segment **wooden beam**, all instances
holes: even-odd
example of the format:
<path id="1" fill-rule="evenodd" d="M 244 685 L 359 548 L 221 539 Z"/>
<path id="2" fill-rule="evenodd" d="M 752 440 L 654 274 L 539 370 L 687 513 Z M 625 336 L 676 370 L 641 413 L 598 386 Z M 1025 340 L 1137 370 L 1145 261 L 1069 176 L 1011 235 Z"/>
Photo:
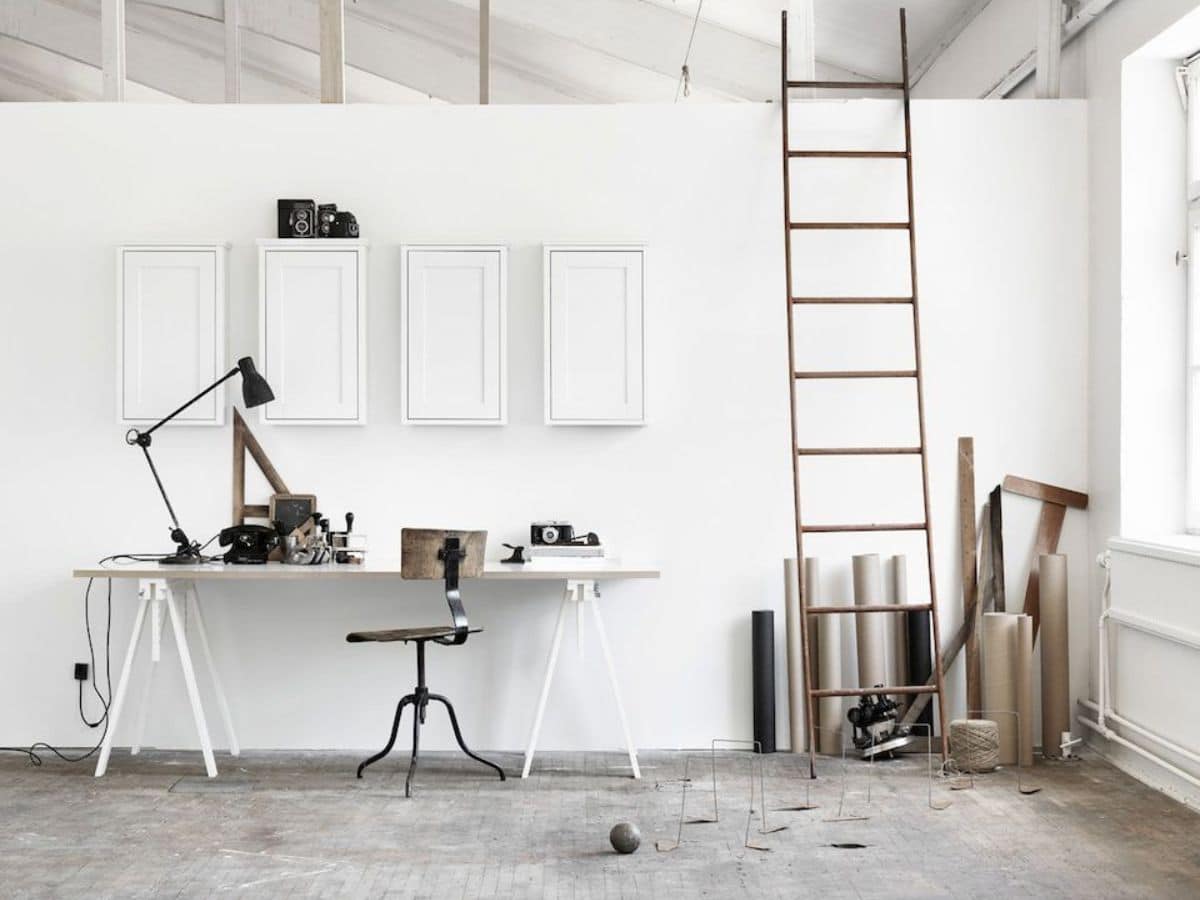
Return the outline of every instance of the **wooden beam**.
<path id="1" fill-rule="evenodd" d="M 1042 501 L 1079 509 L 1086 509 L 1088 505 L 1088 494 L 1011 475 L 1006 475 L 1002 485 L 1004 491 Z"/>
<path id="2" fill-rule="evenodd" d="M 816 80 L 815 22 L 814 5 L 813 0 L 788 0 L 788 26 L 789 30 L 788 43 L 789 50 L 788 71 L 790 80 Z"/>
<path id="3" fill-rule="evenodd" d="M 1033 73 L 1036 67 L 1037 53 L 1036 48 L 1027 54 L 990 88 L 981 95 L 981 99 L 1000 98 L 1007 97 Z M 1074 14 L 1063 27 L 1060 47 L 1065 47 L 1118 0 L 1088 0 L 1076 9 Z"/>
<path id="4" fill-rule="evenodd" d="M 975 2 L 957 17 L 939 36 L 933 47 L 916 65 L 910 74 L 911 86 L 915 87 L 923 77 L 941 56 L 957 39 L 966 29 L 990 4 L 993 0 L 975 0 Z"/>
<path id="5" fill-rule="evenodd" d="M 125 93 L 126 67 L 125 14 L 125 0 L 102 0 L 101 11 L 102 96 L 105 101 L 123 101 Z"/>
<path id="6" fill-rule="evenodd" d="M 239 0 L 223 0 L 224 20 L 225 103 L 240 103 L 240 67 L 241 47 L 239 21 Z"/>
<path id="7" fill-rule="evenodd" d="M 1003 543 L 1001 486 L 997 485 L 990 494 L 988 504 L 990 516 L 989 527 L 990 547 L 985 547 L 984 552 L 990 554 L 991 594 L 991 602 L 996 612 L 1006 612 L 1006 596 Z"/>
<path id="8" fill-rule="evenodd" d="M 345 79 L 344 0 L 319 0 L 320 70 L 321 103 L 346 103 Z"/>
<path id="9" fill-rule="evenodd" d="M 973 437 L 959 437 L 958 442 L 958 474 L 961 572 L 962 583 L 963 621 L 967 625 L 965 666 L 967 709 L 982 709 L 978 598 L 977 542 L 975 487 L 973 452 Z"/>
<path id="10" fill-rule="evenodd" d="M 1040 514 L 1037 535 L 1034 546 L 1028 579 L 1023 612 L 1032 618 L 1033 638 L 1035 643 L 1040 622 L 1040 583 L 1039 562 L 1041 554 L 1056 553 L 1061 534 L 1067 507 L 1056 503 L 1043 502 Z"/>
<path id="11" fill-rule="evenodd" d="M 479 104 L 484 105 L 490 104 L 490 0 L 479 0 Z"/>
<path id="12" fill-rule="evenodd" d="M 1063 6 L 1062 0 L 1036 0 L 1037 30 L 1036 61 L 1036 96 L 1040 99 L 1057 99 L 1061 93 L 1060 61 L 1062 44 Z"/>

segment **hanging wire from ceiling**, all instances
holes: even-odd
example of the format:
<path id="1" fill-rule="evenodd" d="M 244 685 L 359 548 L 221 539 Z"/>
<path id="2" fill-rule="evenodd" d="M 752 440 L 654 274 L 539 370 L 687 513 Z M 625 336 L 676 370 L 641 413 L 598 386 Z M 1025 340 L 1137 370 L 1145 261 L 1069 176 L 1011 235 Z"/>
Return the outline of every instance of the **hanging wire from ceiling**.
<path id="1" fill-rule="evenodd" d="M 702 10 L 704 0 L 699 0 L 692 26 L 683 62 L 675 96 L 674 102 L 678 102 L 681 95 L 686 98 L 690 96 L 691 84 L 689 65 L 690 56 Z"/>

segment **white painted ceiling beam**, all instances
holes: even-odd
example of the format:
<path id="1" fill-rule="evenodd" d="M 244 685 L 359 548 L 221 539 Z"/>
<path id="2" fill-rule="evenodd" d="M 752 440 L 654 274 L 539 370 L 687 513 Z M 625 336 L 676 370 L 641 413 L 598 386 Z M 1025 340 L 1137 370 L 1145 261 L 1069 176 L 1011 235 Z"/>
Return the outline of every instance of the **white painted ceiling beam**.
<path id="1" fill-rule="evenodd" d="M 0 101 L 100 101 L 103 95 L 102 74 L 100 68 L 7 36 L 0 36 Z M 178 98 L 128 79 L 125 98 L 127 102 L 181 102 Z"/>
<path id="2" fill-rule="evenodd" d="M 1063 21 L 1063 0 L 1036 0 L 1037 32 L 1036 57 L 1036 96 L 1041 99 L 1054 99 L 1059 97 L 1061 92 L 1060 64 L 1061 56 Z"/>
<path id="3" fill-rule="evenodd" d="M 990 4 L 993 0 L 974 0 L 969 7 L 954 19 L 950 24 L 937 38 L 931 50 L 924 54 L 912 69 L 910 77 L 914 87 L 941 56 Z"/>
<path id="4" fill-rule="evenodd" d="M 486 106 L 490 101 L 490 23 L 491 19 L 490 0 L 478 0 L 479 8 L 479 47 L 478 51 L 479 77 L 479 103 Z"/>
<path id="5" fill-rule="evenodd" d="M 225 102 L 236 103 L 240 102 L 241 49 L 240 10 L 240 0 L 223 0 L 224 59 L 225 69 Z"/>
<path id="6" fill-rule="evenodd" d="M 1062 27 L 1060 47 L 1065 47 L 1118 0 L 1087 0 Z M 1035 72 L 1037 60 L 1036 48 L 1027 54 L 987 91 L 983 94 L 983 98 L 999 98 L 1006 97 Z"/>
<path id="7" fill-rule="evenodd" d="M 320 90 L 320 98 L 322 103 L 342 103 L 346 102 L 345 77 L 345 15 L 344 0 L 318 0 L 319 20 Z"/>
<path id="8" fill-rule="evenodd" d="M 671 102 L 699 0 L 505 0 L 489 4 L 487 92 L 490 103 Z M 240 28 L 226 24 L 228 0 L 126 0 L 128 76 L 194 100 L 213 102 L 235 98 L 281 102 L 314 99 L 320 95 L 318 10 L 321 0 L 240 0 Z M 778 89 L 778 13 L 781 3 L 813 6 L 820 53 L 813 54 L 817 77 L 891 80 L 898 69 L 897 0 L 705 0 L 689 64 L 691 102 L 710 100 L 773 100 Z M 477 103 L 481 96 L 480 0 L 357 0 L 345 4 L 346 91 L 352 100 L 363 87 L 370 98 L 399 96 L 401 101 Z M 95 60 L 101 0 L 0 0 L 0 32 L 24 38 L 34 31 L 38 45 L 90 63 Z M 910 44 L 915 56 L 935 45 L 950 18 L 979 5 L 983 0 L 902 0 L 909 8 Z M 226 45 L 241 39 L 243 64 L 235 70 Z M 237 74 L 246 82 L 236 89 Z"/>
<path id="9" fill-rule="evenodd" d="M 126 27 L 125 0 L 101 0 L 101 43 L 103 90 L 103 99 L 107 101 L 123 101 L 125 93 L 126 69 Z"/>
<path id="10" fill-rule="evenodd" d="M 127 8 L 126 29 L 129 79 L 192 102 L 221 102 L 225 95 L 223 0 L 218 0 L 209 9 L 183 14 L 175 7 L 179 4 L 200 7 L 192 0 L 149 3 L 130 1 Z M 98 42 L 100 6 L 98 0 L 1 0 L 0 5 L 0 32 L 89 66 L 100 68 L 101 56 Z M 242 29 L 241 96 L 247 102 L 312 102 L 319 98 L 319 62 L 317 54 Z M 429 96 L 350 67 L 347 72 L 347 91 L 352 102 L 429 103 Z M 315 50 L 316 36 L 314 15 L 312 42 Z"/>

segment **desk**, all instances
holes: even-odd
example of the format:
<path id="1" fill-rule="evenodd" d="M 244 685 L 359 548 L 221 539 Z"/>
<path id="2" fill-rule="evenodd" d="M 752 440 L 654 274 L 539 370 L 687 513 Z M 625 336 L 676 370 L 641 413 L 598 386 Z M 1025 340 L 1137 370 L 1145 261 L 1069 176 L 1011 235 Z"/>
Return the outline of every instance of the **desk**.
<path id="1" fill-rule="evenodd" d="M 119 721 L 124 713 L 131 672 L 148 613 L 150 618 L 150 663 L 158 663 L 165 620 L 169 617 L 208 776 L 216 778 L 217 770 L 205 714 L 200 698 L 183 613 L 189 611 L 227 735 L 231 756 L 240 754 L 229 704 L 213 660 L 201 608 L 199 583 L 205 581 L 348 580 L 401 578 L 401 568 L 398 559 L 353 565 L 292 566 L 276 563 L 261 565 L 229 565 L 219 564 L 163 566 L 154 563 L 110 564 L 74 569 L 72 577 L 137 580 L 139 603 L 119 679 L 109 710 L 108 728 L 99 755 L 95 775 L 99 777 L 105 774 Z M 616 560 L 579 560 L 551 559 L 513 566 L 490 561 L 476 581 L 550 581 L 562 583 L 564 589 L 525 756 L 522 777 L 529 775 L 562 640 L 568 609 L 574 606 L 579 641 L 582 635 L 585 608 L 590 608 L 612 688 L 634 779 L 641 776 L 600 609 L 599 585 L 602 581 L 659 578 L 659 571 L 653 567 L 625 565 Z M 149 667 L 130 752 L 138 753 L 143 738 L 154 665 Z"/>

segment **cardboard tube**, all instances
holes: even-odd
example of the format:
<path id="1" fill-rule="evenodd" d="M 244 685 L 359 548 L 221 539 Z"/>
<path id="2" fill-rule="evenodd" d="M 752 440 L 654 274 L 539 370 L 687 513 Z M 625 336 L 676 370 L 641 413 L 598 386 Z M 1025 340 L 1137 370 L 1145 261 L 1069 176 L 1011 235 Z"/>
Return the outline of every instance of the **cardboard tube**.
<path id="1" fill-rule="evenodd" d="M 1032 668 L 1033 662 L 1033 626 L 1032 617 L 1028 615 L 1019 615 L 1014 636 L 1016 642 L 1014 655 L 1016 669 L 1015 674 L 1016 708 L 1019 718 L 1019 758 L 1021 767 L 1029 767 L 1033 765 L 1033 755 L 1035 724 L 1033 718 L 1034 705 Z"/>
<path id="2" fill-rule="evenodd" d="M 797 754 L 807 749 L 806 731 L 804 718 L 805 690 L 801 636 L 800 604 L 798 590 L 796 560 L 788 558 L 784 560 L 785 596 L 785 622 L 788 683 L 787 696 L 789 715 L 789 736 L 791 751 Z M 806 576 L 810 568 L 816 569 L 815 560 L 805 559 Z"/>
<path id="3" fill-rule="evenodd" d="M 1062 733 L 1071 730 L 1069 684 L 1067 557 L 1061 554 L 1042 554 L 1039 560 L 1041 657 L 1042 742 L 1043 757 L 1059 758 L 1062 752 L 1060 746 Z"/>
<path id="4" fill-rule="evenodd" d="M 859 688 L 868 688 L 887 683 L 886 657 L 887 651 L 882 615 L 878 613 L 855 613 L 855 620 L 859 683 Z M 879 554 L 855 555 L 852 560 L 855 605 L 877 605 L 883 602 L 881 567 Z"/>
<path id="5" fill-rule="evenodd" d="M 980 713 L 969 711 L 969 715 L 995 721 L 999 729 L 999 765 L 1011 765 L 1017 763 L 1018 755 L 1016 719 L 1011 713 L 1017 711 L 1017 690 L 1015 657 L 1018 615 L 1003 613 L 988 613 L 983 616 L 982 639 L 983 661 L 983 700 L 984 710 Z"/>
<path id="6" fill-rule="evenodd" d="M 821 688 L 841 687 L 842 679 L 841 627 L 842 615 L 818 615 L 809 620 L 817 625 L 818 643 L 818 683 Z M 817 745 L 820 753 L 830 755 L 840 755 L 842 747 L 842 731 L 843 723 L 841 698 L 827 697 L 818 700 L 818 722 Z M 815 566 L 808 568 L 814 561 L 806 560 L 807 596 L 810 605 L 815 605 L 820 599 L 819 580 L 819 571 Z"/>
<path id="7" fill-rule="evenodd" d="M 904 613 L 885 615 L 887 622 L 890 657 L 888 671 L 890 685 L 904 685 L 911 684 L 908 680 L 908 650 L 906 618 Z M 892 559 L 892 602 L 899 605 L 908 603 L 908 588 L 906 555 L 894 555 Z M 894 698 L 901 703 L 901 711 L 908 706 L 908 695 L 899 695 Z"/>

